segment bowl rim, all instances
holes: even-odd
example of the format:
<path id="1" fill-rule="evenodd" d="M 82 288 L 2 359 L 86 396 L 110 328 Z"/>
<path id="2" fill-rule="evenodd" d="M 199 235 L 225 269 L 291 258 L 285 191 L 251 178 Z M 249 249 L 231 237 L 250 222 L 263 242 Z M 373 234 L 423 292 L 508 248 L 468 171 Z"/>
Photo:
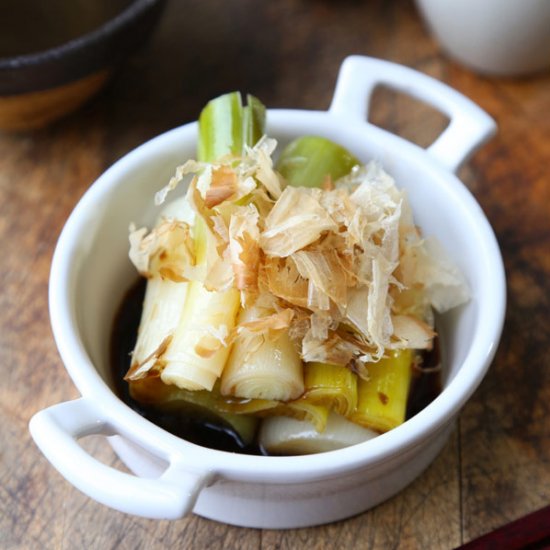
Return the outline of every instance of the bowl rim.
<path id="1" fill-rule="evenodd" d="M 71 338 L 62 338 L 65 330 L 71 330 L 71 315 L 68 301 L 68 274 L 71 268 L 71 248 L 75 247 L 82 212 L 86 210 L 134 166 L 155 157 L 168 143 L 190 140 L 196 131 L 197 122 L 192 122 L 164 133 L 148 141 L 126 154 L 102 174 L 81 198 L 66 223 L 55 250 L 50 281 L 50 313 L 54 336 L 67 371 L 84 398 L 89 398 L 107 419 L 112 419 L 119 433 L 160 457 L 181 456 L 186 463 L 218 472 L 228 479 L 245 479 L 249 481 L 265 481 L 275 477 L 280 484 L 330 477 L 359 468 L 369 468 L 420 445 L 446 428 L 481 382 L 496 351 L 502 330 L 506 304 L 506 285 L 502 258 L 495 235 L 478 202 L 457 176 L 440 165 L 420 147 L 368 123 L 357 123 L 363 133 L 365 128 L 378 139 L 387 141 L 386 148 L 402 162 L 415 163 L 438 179 L 443 178 L 449 185 L 449 194 L 467 208 L 471 226 L 479 237 L 475 244 L 486 253 L 479 259 L 487 264 L 486 289 L 492 297 L 494 307 L 490 310 L 480 308 L 484 321 L 484 342 L 474 336 L 475 345 L 468 351 L 457 373 L 436 399 L 423 410 L 402 425 L 372 440 L 346 448 L 314 455 L 271 457 L 245 455 L 209 449 L 178 438 L 142 417 L 116 396 L 94 367 L 76 331 L 72 331 Z M 268 128 L 291 117 L 314 121 L 321 125 L 351 123 L 329 112 L 285 109 L 268 109 Z M 137 441 L 134 434 L 139 428 L 140 437 Z"/>

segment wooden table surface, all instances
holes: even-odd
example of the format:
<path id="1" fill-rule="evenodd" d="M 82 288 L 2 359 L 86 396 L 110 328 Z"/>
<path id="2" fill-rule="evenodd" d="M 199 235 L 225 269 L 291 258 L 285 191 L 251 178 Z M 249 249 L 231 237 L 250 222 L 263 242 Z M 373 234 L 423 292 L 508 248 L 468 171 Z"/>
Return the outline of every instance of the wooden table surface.
<path id="1" fill-rule="evenodd" d="M 482 77 L 449 60 L 425 29 L 411 2 L 400 0 L 280 0 L 272 3 L 253 0 L 171 1 L 152 40 L 126 64 L 102 94 L 78 112 L 48 128 L 24 134 L 0 136 L 0 431 L 0 548 L 12 548 L 242 548 L 246 549 L 305 548 L 453 548 L 550 503 L 550 74 L 516 80 Z M 47 288 L 52 253 L 61 228 L 73 207 L 92 182 L 117 159 L 148 138 L 196 118 L 204 102 L 222 92 L 237 89 L 258 95 L 269 107 L 328 108 L 339 65 L 348 54 L 365 54 L 400 62 L 443 80 L 474 100 L 497 120 L 500 133 L 460 171 L 460 177 L 476 196 L 493 225 L 502 249 L 508 280 L 508 309 L 502 342 L 487 377 L 463 411 L 447 446 L 429 469 L 400 495 L 362 515 L 324 527 L 279 531 L 231 527 L 194 516 L 174 522 L 146 520 L 115 512 L 81 495 L 50 466 L 30 439 L 27 426 L 33 413 L 52 404 L 79 396 L 58 356 L 48 323 Z M 442 130 L 444 119 L 427 107 L 393 94 L 376 94 L 372 121 L 425 146 Z M 84 446 L 110 465 L 120 464 L 103 439 L 95 438 Z"/>

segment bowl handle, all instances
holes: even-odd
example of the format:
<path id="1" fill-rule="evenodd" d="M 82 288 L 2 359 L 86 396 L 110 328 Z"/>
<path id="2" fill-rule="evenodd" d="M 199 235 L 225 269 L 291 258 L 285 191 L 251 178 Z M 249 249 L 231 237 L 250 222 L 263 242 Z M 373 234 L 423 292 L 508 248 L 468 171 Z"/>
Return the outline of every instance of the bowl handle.
<path id="1" fill-rule="evenodd" d="M 98 434 L 109 436 L 117 433 L 109 423 L 101 418 L 96 409 L 84 398 L 60 403 L 36 413 L 30 421 L 29 429 L 34 440 L 45 456 L 60 473 L 73 485 L 91 498 L 120 511 L 153 519 L 178 519 L 191 512 L 199 493 L 212 476 L 207 472 L 193 472 L 176 456 L 168 457 L 169 466 L 159 478 L 155 479 L 140 478 L 108 466 L 88 454 L 78 443 L 78 439 L 87 435 Z"/>
<path id="2" fill-rule="evenodd" d="M 428 153 L 437 160 L 447 169 L 454 172 L 483 144 L 496 133 L 496 123 L 489 115 L 470 100 L 444 83 L 413 69 L 395 63 L 363 56 L 350 56 L 345 59 L 341 67 L 329 113 L 343 117 L 367 120 L 371 95 L 375 88 L 381 85 L 400 91 L 434 107 L 448 116 L 451 122 L 437 139 L 427 148 Z"/>

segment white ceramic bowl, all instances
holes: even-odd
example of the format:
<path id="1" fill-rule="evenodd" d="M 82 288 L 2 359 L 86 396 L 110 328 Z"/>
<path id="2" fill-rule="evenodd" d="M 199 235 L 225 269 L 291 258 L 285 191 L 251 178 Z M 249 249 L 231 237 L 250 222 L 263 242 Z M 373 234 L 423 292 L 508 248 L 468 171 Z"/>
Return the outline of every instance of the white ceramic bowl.
<path id="1" fill-rule="evenodd" d="M 269 110 L 267 132 L 282 144 L 301 134 L 321 134 L 339 142 L 365 161 L 376 158 L 408 193 L 417 219 L 425 234 L 435 234 L 465 274 L 473 293 L 469 304 L 439 319 L 445 367 L 443 392 L 428 407 L 401 426 L 370 441 L 341 450 L 309 456 L 271 457 L 241 455 L 203 448 L 180 439 L 145 420 L 116 397 L 111 388 L 108 360 L 108 339 L 115 309 L 136 273 L 127 259 L 129 222 L 150 223 L 156 215 L 152 202 L 153 193 L 166 183 L 177 165 L 195 154 L 197 125 L 189 124 L 155 138 L 122 158 L 92 185 L 67 221 L 54 255 L 50 284 L 50 313 L 55 340 L 70 375 L 83 398 L 55 405 L 36 414 L 30 422 L 31 434 L 44 454 L 67 480 L 94 499 L 121 511 L 152 518 L 178 518 L 192 511 L 215 520 L 249 527 L 282 528 L 314 525 L 345 518 L 376 505 L 404 488 L 430 464 L 447 440 L 457 414 L 483 378 L 498 344 L 505 310 L 505 280 L 501 256 L 493 233 L 479 205 L 453 172 L 496 129 L 493 120 L 463 96 L 439 82 L 410 69 L 379 60 L 356 56 L 345 59 L 329 111 Z M 442 109 L 451 119 L 450 125 L 427 151 L 366 122 L 369 95 L 379 83 L 401 90 Z M 83 450 L 76 440 L 88 434 L 109 435 L 118 455 L 136 475 L 123 473 L 97 461 Z"/>

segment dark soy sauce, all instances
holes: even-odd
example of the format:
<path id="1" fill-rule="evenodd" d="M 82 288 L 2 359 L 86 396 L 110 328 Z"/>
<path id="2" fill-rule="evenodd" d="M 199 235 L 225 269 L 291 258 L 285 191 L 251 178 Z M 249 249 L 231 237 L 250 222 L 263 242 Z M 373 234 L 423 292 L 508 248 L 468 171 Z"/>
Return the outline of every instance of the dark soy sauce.
<path id="1" fill-rule="evenodd" d="M 112 385 L 119 398 L 142 416 L 170 433 L 196 444 L 214 449 L 247 454 L 266 455 L 265 451 L 258 445 L 246 445 L 232 427 L 224 423 L 213 413 L 206 412 L 201 408 L 186 405 L 185 410 L 163 411 L 142 405 L 130 396 L 128 385 L 123 379 L 129 367 L 131 353 L 135 345 L 145 291 L 146 283 L 145 279 L 139 279 L 129 290 L 124 297 L 115 317 L 111 333 L 110 353 Z M 422 362 L 415 368 L 407 408 L 407 420 L 418 413 L 440 394 L 441 388 L 440 358 L 439 349 L 436 344 L 433 350 L 422 357 Z"/>
<path id="2" fill-rule="evenodd" d="M 129 386 L 123 379 L 130 365 L 130 356 L 135 345 L 146 285 L 145 279 L 139 279 L 129 290 L 124 297 L 115 317 L 111 334 L 110 353 L 112 384 L 118 397 L 142 416 L 169 432 L 177 436 L 199 445 L 215 449 L 246 454 L 266 454 L 258 445 L 246 445 L 235 430 L 216 415 L 191 404 L 186 404 L 184 409 L 170 411 L 157 409 L 142 404 L 132 398 L 129 392 Z"/>
<path id="3" fill-rule="evenodd" d="M 421 357 L 421 362 L 413 368 L 413 374 L 407 404 L 406 419 L 411 418 L 422 410 L 434 400 L 442 392 L 441 362 L 439 340 L 435 337 L 433 349 L 424 353 Z"/>

